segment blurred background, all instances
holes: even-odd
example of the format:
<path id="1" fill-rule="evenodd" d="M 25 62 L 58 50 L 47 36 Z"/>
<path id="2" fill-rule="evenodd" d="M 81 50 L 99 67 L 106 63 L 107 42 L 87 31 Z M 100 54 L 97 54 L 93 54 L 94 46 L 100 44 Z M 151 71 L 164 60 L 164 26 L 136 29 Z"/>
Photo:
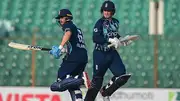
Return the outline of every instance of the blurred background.
<path id="1" fill-rule="evenodd" d="M 92 41 L 93 26 L 97 20 L 101 17 L 100 8 L 104 0 L 0 0 L 0 86 L 5 86 L 48 87 L 55 81 L 58 68 L 61 60 L 57 60 L 50 56 L 48 52 L 36 51 L 24 51 L 15 49 L 8 47 L 8 43 L 11 41 L 27 44 L 40 45 L 38 46 L 50 47 L 53 45 L 58 45 L 61 40 L 63 33 L 61 29 L 56 22 L 54 18 L 60 9 L 65 8 L 70 9 L 74 17 L 73 21 L 83 31 L 89 56 L 89 61 L 86 70 L 92 79 L 92 53 L 94 45 Z M 133 75 L 129 82 L 123 87 L 128 88 L 180 88 L 180 56 L 179 52 L 180 48 L 180 0 L 112 0 L 116 6 L 116 13 L 114 17 L 118 19 L 122 25 L 126 25 L 128 29 L 138 33 L 141 37 L 141 39 L 126 47 L 123 47 L 118 50 L 127 69 L 127 72 Z M 104 83 L 106 84 L 113 75 L 109 72 L 105 76 Z M 163 7 L 163 10 L 158 10 Z M 158 32 L 159 27 L 161 31 Z M 159 3 L 163 3 L 163 6 Z M 152 5 L 149 3 L 152 2 Z"/>

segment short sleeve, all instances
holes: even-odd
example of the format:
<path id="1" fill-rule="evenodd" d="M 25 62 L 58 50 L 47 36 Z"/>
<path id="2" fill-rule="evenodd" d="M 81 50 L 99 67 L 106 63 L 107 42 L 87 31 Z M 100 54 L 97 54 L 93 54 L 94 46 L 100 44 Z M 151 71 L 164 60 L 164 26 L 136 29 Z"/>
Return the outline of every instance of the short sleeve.
<path id="1" fill-rule="evenodd" d="M 72 33 L 72 26 L 69 24 L 64 24 L 62 29 L 64 32 L 71 31 Z"/>

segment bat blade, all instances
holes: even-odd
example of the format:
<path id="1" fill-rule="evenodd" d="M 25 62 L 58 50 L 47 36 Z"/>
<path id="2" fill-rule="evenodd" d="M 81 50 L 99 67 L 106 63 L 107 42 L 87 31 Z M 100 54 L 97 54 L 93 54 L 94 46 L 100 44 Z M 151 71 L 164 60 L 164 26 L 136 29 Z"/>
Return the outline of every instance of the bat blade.
<path id="1" fill-rule="evenodd" d="M 29 45 L 25 44 L 15 43 L 16 42 L 11 42 L 7 45 L 10 47 L 22 50 L 35 50 L 48 51 L 52 49 L 49 48 L 44 48 L 40 46 Z"/>
<path id="2" fill-rule="evenodd" d="M 126 42 L 130 40 L 133 41 L 137 40 L 141 37 L 138 35 L 129 35 L 131 36 L 127 36 L 121 39 L 120 40 L 121 44 L 123 42 Z M 113 46 L 113 44 L 111 44 L 107 46 L 109 47 L 109 48 Z"/>
<path id="3" fill-rule="evenodd" d="M 126 37 L 125 37 L 121 40 L 119 41 L 121 42 L 125 42 L 131 40 L 131 41 L 138 40 L 139 39 L 139 35 L 131 35 Z"/>

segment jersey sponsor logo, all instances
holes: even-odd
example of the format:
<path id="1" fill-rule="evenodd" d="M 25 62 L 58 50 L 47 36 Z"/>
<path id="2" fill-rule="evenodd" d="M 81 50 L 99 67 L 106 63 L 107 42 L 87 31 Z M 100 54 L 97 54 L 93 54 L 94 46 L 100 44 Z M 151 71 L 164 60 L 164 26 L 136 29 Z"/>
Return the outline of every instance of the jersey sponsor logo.
<path id="1" fill-rule="evenodd" d="M 98 29 L 96 28 L 94 28 L 94 32 L 98 32 Z"/>
<path id="2" fill-rule="evenodd" d="M 108 38 L 111 37 L 117 37 L 118 33 L 119 32 L 110 32 L 106 34 L 108 37 Z"/>

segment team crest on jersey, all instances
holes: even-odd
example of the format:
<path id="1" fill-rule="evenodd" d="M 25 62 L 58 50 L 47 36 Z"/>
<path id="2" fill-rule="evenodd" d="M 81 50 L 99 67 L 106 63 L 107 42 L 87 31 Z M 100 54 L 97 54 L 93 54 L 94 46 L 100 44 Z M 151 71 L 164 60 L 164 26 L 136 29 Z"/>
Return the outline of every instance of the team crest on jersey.
<path id="1" fill-rule="evenodd" d="M 98 29 L 96 28 L 94 28 L 94 32 L 98 32 Z"/>

